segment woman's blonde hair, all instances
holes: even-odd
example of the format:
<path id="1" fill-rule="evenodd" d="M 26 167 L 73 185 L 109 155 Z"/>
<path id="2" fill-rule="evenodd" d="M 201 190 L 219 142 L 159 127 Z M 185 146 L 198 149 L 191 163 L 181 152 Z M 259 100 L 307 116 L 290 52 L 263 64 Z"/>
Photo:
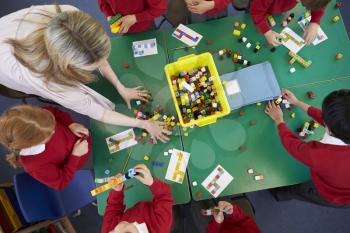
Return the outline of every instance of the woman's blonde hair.
<path id="1" fill-rule="evenodd" d="M 108 57 L 111 49 L 110 40 L 103 27 L 93 18 L 84 12 L 78 11 L 68 11 L 62 12 L 59 6 L 56 5 L 56 13 L 45 11 L 37 13 L 46 17 L 39 24 L 43 26 L 22 39 L 8 39 L 7 42 L 14 47 L 14 55 L 20 63 L 34 73 L 45 79 L 46 84 L 53 82 L 69 86 L 74 86 L 80 83 L 85 84 L 95 81 L 96 77 L 88 67 Z"/>
<path id="2" fill-rule="evenodd" d="M 21 166 L 18 162 L 19 150 L 37 145 L 38 145 L 51 136 L 54 131 L 55 127 L 55 119 L 53 114 L 47 110 L 43 109 L 43 108 L 26 105 L 20 105 L 11 108 L 3 113 L 0 117 L 0 143 L 4 144 L 10 151 L 10 153 L 7 157 L 7 159 L 14 168 Z"/>

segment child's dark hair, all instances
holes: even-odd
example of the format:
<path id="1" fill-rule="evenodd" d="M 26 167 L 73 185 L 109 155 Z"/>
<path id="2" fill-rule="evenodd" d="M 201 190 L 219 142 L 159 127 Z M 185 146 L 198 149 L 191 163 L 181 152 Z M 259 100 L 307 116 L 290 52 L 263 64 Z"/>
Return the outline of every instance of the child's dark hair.
<path id="1" fill-rule="evenodd" d="M 341 89 L 343 90 L 334 91 L 327 96 L 323 101 L 322 108 L 323 113 L 322 113 L 325 123 L 331 132 L 333 136 L 334 136 L 342 140 L 345 144 L 350 144 L 350 89 Z"/>
<path id="2" fill-rule="evenodd" d="M 302 5 L 309 10 L 318 10 L 322 8 L 327 6 L 327 4 L 332 0 L 301 0 Z"/>

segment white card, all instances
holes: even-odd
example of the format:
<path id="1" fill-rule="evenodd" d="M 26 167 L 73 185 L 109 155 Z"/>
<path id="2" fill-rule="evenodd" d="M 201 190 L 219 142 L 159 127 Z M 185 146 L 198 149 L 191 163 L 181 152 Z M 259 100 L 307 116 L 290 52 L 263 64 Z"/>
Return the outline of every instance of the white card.
<path id="1" fill-rule="evenodd" d="M 295 53 L 298 53 L 305 45 L 305 43 L 303 39 L 297 34 L 294 31 L 287 27 L 285 27 L 280 34 L 281 34 L 283 38 L 281 43 L 291 51 Z"/>
<path id="2" fill-rule="evenodd" d="M 147 56 L 151 55 L 158 54 L 156 38 L 154 38 L 152 39 L 145 40 L 139 41 L 134 41 L 132 47 L 134 57 L 138 57 Z"/>
<path id="3" fill-rule="evenodd" d="M 199 34 L 191 29 L 187 27 L 182 24 L 180 24 L 175 30 L 172 35 L 174 37 L 177 39 L 178 39 L 189 46 L 196 46 L 202 38 L 203 36 Z"/>
<path id="4" fill-rule="evenodd" d="M 182 184 L 185 176 L 186 174 L 186 170 L 188 163 L 190 155 L 190 153 L 189 153 L 175 149 L 173 149 L 172 152 L 170 160 L 168 166 L 166 174 L 165 179 Z"/>
<path id="5" fill-rule="evenodd" d="M 239 84 L 237 79 L 229 81 L 226 84 L 226 89 L 227 95 L 232 95 L 238 93 L 242 92 L 241 91 Z"/>
<path id="6" fill-rule="evenodd" d="M 114 135 L 110 137 L 106 138 L 107 145 L 110 153 L 114 153 L 124 149 L 135 145 L 139 143 L 135 140 L 135 135 L 133 129 L 130 129 Z"/>
<path id="7" fill-rule="evenodd" d="M 315 45 L 317 45 L 322 42 L 328 39 L 327 35 L 324 32 L 321 28 L 322 27 L 319 27 L 317 35 L 315 39 L 312 44 Z M 297 23 L 300 24 L 298 25 L 302 28 L 303 32 L 307 26 L 310 22 L 311 20 L 311 16 L 310 16 L 306 18 L 305 18 Z"/>
<path id="8" fill-rule="evenodd" d="M 233 179 L 233 177 L 220 165 L 218 165 L 202 183 L 202 185 L 210 194 L 216 198 L 220 195 L 220 194 L 230 183 Z"/>

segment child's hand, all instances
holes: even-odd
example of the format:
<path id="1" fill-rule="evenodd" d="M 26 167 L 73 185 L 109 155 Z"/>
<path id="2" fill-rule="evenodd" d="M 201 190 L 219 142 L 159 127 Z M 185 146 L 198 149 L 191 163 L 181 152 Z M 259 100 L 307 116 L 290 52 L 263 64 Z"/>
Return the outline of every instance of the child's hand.
<path id="1" fill-rule="evenodd" d="M 278 40 L 283 38 L 282 37 L 282 36 L 276 32 L 272 30 L 268 30 L 270 31 L 267 31 L 264 35 L 268 43 L 271 44 L 276 47 L 280 45 L 282 43 Z"/>
<path id="2" fill-rule="evenodd" d="M 279 106 L 275 106 L 277 105 L 273 102 L 275 101 L 269 101 L 268 105 L 266 106 L 265 113 L 271 117 L 276 123 L 277 124 L 284 122 L 283 117 L 283 113 Z"/>
<path id="3" fill-rule="evenodd" d="M 308 45 L 312 43 L 314 42 L 312 41 L 314 41 L 316 37 L 318 32 L 319 26 L 317 23 L 310 23 L 307 27 L 304 32 L 303 38 L 304 38 L 306 44 Z"/>
<path id="4" fill-rule="evenodd" d="M 292 92 L 286 89 L 282 89 L 282 94 L 283 98 L 284 98 L 290 102 L 291 104 L 296 105 L 297 105 L 299 101 Z"/>
<path id="5" fill-rule="evenodd" d="M 73 123 L 68 126 L 72 133 L 78 137 L 90 136 L 89 135 L 89 130 L 84 126 L 78 123 Z"/>
<path id="6" fill-rule="evenodd" d="M 81 157 L 88 153 L 88 144 L 87 140 L 80 140 L 79 138 L 75 144 L 72 151 L 72 155 L 74 156 Z"/>
<path id="7" fill-rule="evenodd" d="M 115 177 L 111 177 L 108 182 L 111 183 L 115 182 L 117 179 L 118 178 L 122 176 L 119 172 Z M 122 191 L 124 183 L 122 183 L 112 188 L 115 189 L 113 190 L 120 192 L 118 191 Z"/>
<path id="8" fill-rule="evenodd" d="M 148 186 L 151 186 L 153 184 L 153 180 L 154 181 L 150 171 L 144 164 L 140 164 L 135 166 L 135 171 L 140 173 L 143 176 L 138 175 L 134 177 L 144 184 Z"/>
<path id="9" fill-rule="evenodd" d="M 119 29 L 118 33 L 123 34 L 127 33 L 128 32 L 130 27 L 134 25 L 137 21 L 136 16 L 134 15 L 128 15 L 124 16 L 120 19 L 119 20 L 121 23 L 120 29 Z"/>
<path id="10" fill-rule="evenodd" d="M 188 10 L 193 13 L 198 14 L 203 14 L 208 11 L 213 9 L 215 5 L 215 2 L 213 1 L 199 1 L 201 2 L 196 2 L 196 4 L 191 4 L 187 5 Z"/>
<path id="11" fill-rule="evenodd" d="M 233 212 L 233 207 L 231 203 L 224 201 L 219 201 L 218 206 L 219 209 L 224 210 L 226 210 L 224 211 L 228 214 L 232 214 Z"/>

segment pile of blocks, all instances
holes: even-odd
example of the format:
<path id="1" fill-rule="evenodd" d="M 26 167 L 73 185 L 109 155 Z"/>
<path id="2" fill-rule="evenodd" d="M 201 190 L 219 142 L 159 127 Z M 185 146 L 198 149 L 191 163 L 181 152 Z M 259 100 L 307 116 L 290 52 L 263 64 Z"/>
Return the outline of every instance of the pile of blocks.
<path id="1" fill-rule="evenodd" d="M 135 118 L 144 120 L 161 121 L 167 123 L 163 127 L 171 131 L 174 126 L 179 125 L 177 118 L 174 116 L 169 116 L 165 114 L 163 110 L 160 106 L 159 104 L 155 105 L 151 111 L 147 111 L 148 107 L 146 103 L 139 101 L 139 103 L 137 102 L 138 107 L 134 111 Z M 149 139 L 149 143 L 154 144 L 156 143 L 156 141 L 149 137 L 149 133 L 145 130 L 142 130 L 141 135 L 137 136 L 136 135 L 136 139 L 139 143 L 144 144 L 146 141 L 148 137 Z"/>
<path id="2" fill-rule="evenodd" d="M 319 127 L 319 125 L 316 121 L 312 120 L 308 122 L 305 122 L 303 126 L 303 127 L 297 129 L 297 133 L 298 132 L 300 137 L 304 138 L 308 138 L 307 137 L 314 134 L 314 130 Z"/>
<path id="3" fill-rule="evenodd" d="M 277 106 L 280 106 L 281 109 L 291 109 L 292 107 L 291 103 L 287 100 L 285 99 L 281 96 L 280 96 L 274 101 Z"/>
<path id="4" fill-rule="evenodd" d="M 207 116 L 213 115 L 217 112 L 222 112 L 223 110 L 222 106 L 219 99 L 216 88 L 213 82 L 214 79 L 211 75 L 209 70 L 207 66 L 199 68 L 193 68 L 190 72 L 183 71 L 178 74 L 171 77 L 172 86 L 174 91 L 181 114 L 183 118 L 184 123 L 188 123 L 192 120 L 197 120 Z"/>

